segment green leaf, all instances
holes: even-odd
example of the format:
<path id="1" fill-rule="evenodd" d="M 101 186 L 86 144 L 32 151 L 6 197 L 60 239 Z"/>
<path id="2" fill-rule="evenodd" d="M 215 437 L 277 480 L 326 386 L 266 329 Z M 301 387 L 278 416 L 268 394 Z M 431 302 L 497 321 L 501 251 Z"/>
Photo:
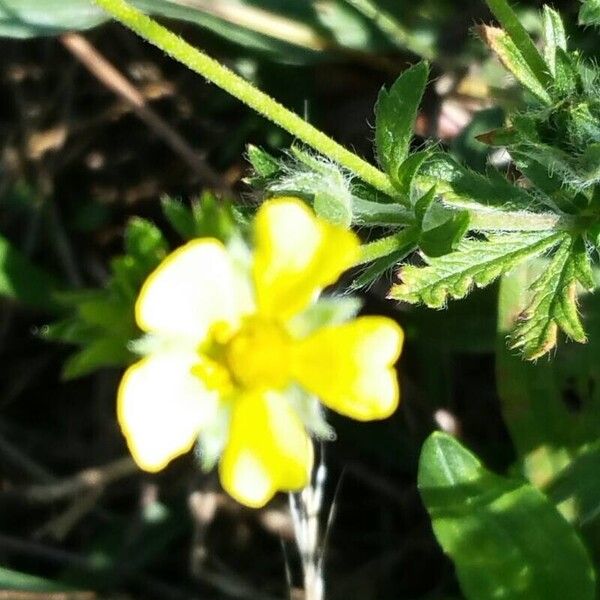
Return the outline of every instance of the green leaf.
<path id="1" fill-rule="evenodd" d="M 551 74 L 555 76 L 556 70 L 556 53 L 557 49 L 567 50 L 567 40 L 563 22 L 559 14 L 546 4 L 543 8 L 544 51 L 544 56 Z"/>
<path id="2" fill-rule="evenodd" d="M 68 592 L 71 588 L 63 584 L 44 578 L 0 566 L 0 590 L 16 590 L 26 592 L 48 593 L 55 592 L 65 592 L 65 597 L 69 596 Z"/>
<path id="3" fill-rule="evenodd" d="M 556 50 L 555 73 L 555 77 L 553 94 L 557 99 L 562 100 L 567 96 L 573 95 L 577 93 L 581 87 L 581 81 L 578 66 L 575 58 L 560 47 Z"/>
<path id="4" fill-rule="evenodd" d="M 62 376 L 64 380 L 70 380 L 87 375 L 101 368 L 114 367 L 118 367 L 129 363 L 133 361 L 134 357 L 127 347 L 127 341 L 120 337 L 101 337 L 88 344 L 81 350 L 71 355 L 66 361 L 63 367 Z"/>
<path id="5" fill-rule="evenodd" d="M 415 203 L 416 222 L 420 227 L 419 245 L 422 251 L 429 257 L 435 257 L 442 256 L 456 249 L 458 244 L 467 232 L 470 221 L 469 211 L 458 211 L 450 209 L 435 201 L 436 195 L 436 190 L 433 186 L 428 192 Z"/>
<path id="6" fill-rule="evenodd" d="M 555 347 L 559 328 L 563 330 L 572 340 L 585 344 L 587 338 L 577 310 L 577 284 L 579 277 L 582 277 L 586 285 L 594 284 L 585 244 L 582 238 L 565 237 L 545 270 L 533 284 L 531 290 L 533 297 L 530 304 L 521 316 L 520 321 L 512 335 L 511 348 L 521 348 L 525 359 L 535 360 Z"/>
<path id="7" fill-rule="evenodd" d="M 166 255 L 168 250 L 168 245 L 162 233 L 154 224 L 147 220 L 135 216 L 128 224 L 125 233 L 125 251 L 141 264 L 144 270 L 150 270 L 157 266 Z"/>
<path id="8" fill-rule="evenodd" d="M 443 549 L 453 559 L 463 593 L 471 600 L 489 600 L 493 598 L 509 598 L 513 600 L 563 600 L 567 598 L 590 600 L 595 599 L 595 577 L 590 557 L 574 529 L 557 511 L 547 497 L 530 485 L 498 476 L 484 468 L 480 461 L 452 437 L 439 432 L 431 435 L 424 444 L 419 465 L 418 485 L 426 507 L 431 517 L 434 532 Z"/>
<path id="9" fill-rule="evenodd" d="M 430 156 L 430 151 L 421 151 L 408 156 L 399 168 L 398 174 L 397 187 L 400 192 L 407 198 L 411 198 L 411 194 L 413 190 L 413 184 L 418 173 L 425 160 Z"/>
<path id="10" fill-rule="evenodd" d="M 427 256 L 432 258 L 444 256 L 456 249 L 461 240 L 463 239 L 469 228 L 470 218 L 468 211 L 452 211 L 451 216 L 441 224 L 437 226 L 423 231 L 420 237 L 419 244 L 420 248 Z"/>
<path id="11" fill-rule="evenodd" d="M 85 29 L 95 26 L 108 19 L 103 11 L 88 0 L 0 0 L 0 36 L 23 38 L 41 35 L 55 35 L 70 29 L 76 30 Z"/>
<path id="12" fill-rule="evenodd" d="M 579 25 L 591 25 L 596 26 L 600 25 L 600 0 L 584 0 L 579 12 Z"/>
<path id="13" fill-rule="evenodd" d="M 540 153 L 541 145 L 536 145 L 537 150 L 532 151 L 531 146 L 527 145 L 511 149 L 511 156 L 519 170 L 524 175 L 549 199 L 543 203 L 556 210 L 557 208 L 570 214 L 577 213 L 577 208 L 574 202 L 575 192 L 566 185 L 555 168 L 556 163 L 551 162 L 551 159 L 544 160 L 544 156 Z"/>
<path id="14" fill-rule="evenodd" d="M 467 295 L 473 286 L 483 287 L 521 262 L 549 250 L 563 239 L 565 234 L 545 231 L 527 233 L 490 235 L 486 240 L 465 239 L 460 243 L 456 251 L 439 258 L 426 259 L 426 267 L 404 266 L 400 272 L 401 284 L 392 287 L 389 297 L 401 301 L 412 303 L 423 303 L 432 308 L 442 308 L 449 298 L 459 299 Z"/>
<path id="15" fill-rule="evenodd" d="M 502 278 L 499 295 L 496 381 L 504 419 L 512 439 L 525 475 L 534 486 L 545 488 L 562 469 L 585 447 L 600 438 L 600 375 L 597 365 L 600 348 L 600 303 L 596 295 L 588 295 L 582 300 L 582 306 L 591 335 L 588 345 L 564 344 L 559 347 L 553 361 L 526 362 L 507 348 L 506 339 L 514 327 L 519 315 L 524 311 L 530 301 L 528 290 L 532 284 L 547 267 L 547 260 L 540 258 L 520 266 Z M 565 509 L 574 507 L 560 507 L 566 515 Z"/>
<path id="16" fill-rule="evenodd" d="M 519 210 L 530 209 L 535 203 L 534 198 L 523 189 L 513 185 L 503 177 L 489 177 L 466 168 L 444 153 L 436 153 L 427 159 L 420 171 L 417 178 L 418 183 L 424 187 L 429 188 L 435 185 L 437 193 L 442 195 L 445 203 L 461 208 L 496 207 L 506 210 Z"/>
<path id="17" fill-rule="evenodd" d="M 551 99 L 546 89 L 545 85 L 542 81 L 549 82 L 549 78 L 541 79 L 538 77 L 519 50 L 512 38 L 503 30 L 498 28 L 486 26 L 481 26 L 476 29 L 482 39 L 498 57 L 502 63 L 524 87 L 545 104 L 550 105 Z M 542 60 L 543 69 L 549 69 Z M 536 48 L 535 52 L 539 55 Z"/>
<path id="18" fill-rule="evenodd" d="M 313 202 L 313 208 L 318 216 L 333 224 L 347 228 L 351 227 L 353 215 L 353 210 L 352 196 L 348 194 L 340 194 L 334 193 L 324 190 L 318 190 L 315 194 Z"/>
<path id="19" fill-rule="evenodd" d="M 551 80 L 547 66 L 530 36 L 522 24 L 514 11 L 506 0 L 486 0 L 490 9 L 501 25 L 504 29 L 516 51 L 521 57 L 518 62 L 523 61 L 533 75 L 542 86 L 546 86 L 550 84 Z"/>
<path id="20" fill-rule="evenodd" d="M 56 303 L 53 296 L 58 287 L 57 282 L 47 272 L 36 266 L 23 254 L 18 250 L 4 237 L 0 235 L 0 296 L 11 299 L 27 306 L 47 312 L 51 312 L 56 309 Z"/>
<path id="21" fill-rule="evenodd" d="M 276 158 L 261 148 L 260 148 L 251 144 L 247 146 L 247 157 L 257 175 L 262 178 L 269 178 L 277 174 L 281 169 L 280 165 Z"/>
<path id="22" fill-rule="evenodd" d="M 578 526 L 583 526 L 600 516 L 600 480 L 598 476 L 600 469 L 600 440 L 583 449 L 550 483 L 544 490 L 558 506 L 563 505 L 567 514 L 574 514 L 574 519 Z"/>
<path id="23" fill-rule="evenodd" d="M 375 110 L 376 114 L 376 151 L 379 162 L 394 184 L 400 191 L 402 185 L 400 181 L 400 167 L 408 157 L 418 110 L 426 86 L 429 73 L 429 68 L 426 62 L 420 62 L 401 74 L 389 91 L 383 88 L 380 92 Z"/>
<path id="24" fill-rule="evenodd" d="M 195 236 L 195 224 L 191 209 L 182 202 L 167 196 L 161 198 L 161 207 L 164 215 L 170 225 L 179 235 L 183 240 L 192 240 Z"/>

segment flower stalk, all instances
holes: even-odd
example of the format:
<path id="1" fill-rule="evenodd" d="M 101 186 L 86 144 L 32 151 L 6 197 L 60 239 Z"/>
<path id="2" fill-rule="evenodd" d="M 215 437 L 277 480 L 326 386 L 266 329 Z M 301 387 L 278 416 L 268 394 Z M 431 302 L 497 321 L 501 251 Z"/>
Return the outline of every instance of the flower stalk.
<path id="1" fill-rule="evenodd" d="M 123 0 L 93 0 L 114 18 L 143 38 L 195 72 L 201 75 L 257 112 L 317 151 L 351 171 L 364 181 L 383 193 L 393 196 L 397 194 L 386 174 L 336 142 L 328 136 L 229 69 L 210 57 Z"/>

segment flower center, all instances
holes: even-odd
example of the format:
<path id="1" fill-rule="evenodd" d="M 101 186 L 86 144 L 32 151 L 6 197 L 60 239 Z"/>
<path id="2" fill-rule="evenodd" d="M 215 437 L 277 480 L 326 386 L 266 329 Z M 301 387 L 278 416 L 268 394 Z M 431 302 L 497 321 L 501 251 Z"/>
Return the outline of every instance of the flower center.
<path id="1" fill-rule="evenodd" d="M 289 338 L 284 330 L 278 324 L 258 318 L 252 318 L 247 320 L 227 345 L 225 353 L 226 361 L 233 379 L 242 386 L 248 388 L 263 388 L 278 389 L 283 387 L 289 382 Z"/>
<path id="2" fill-rule="evenodd" d="M 233 332 L 224 324 L 215 326 L 207 343 L 199 350 L 200 360 L 193 368 L 193 373 L 200 377 L 208 388 L 216 390 L 224 394 L 238 387 L 249 389 L 265 388 L 278 389 L 285 387 L 289 381 L 290 338 L 282 327 L 274 322 L 256 317 L 247 318 L 238 331 Z"/>

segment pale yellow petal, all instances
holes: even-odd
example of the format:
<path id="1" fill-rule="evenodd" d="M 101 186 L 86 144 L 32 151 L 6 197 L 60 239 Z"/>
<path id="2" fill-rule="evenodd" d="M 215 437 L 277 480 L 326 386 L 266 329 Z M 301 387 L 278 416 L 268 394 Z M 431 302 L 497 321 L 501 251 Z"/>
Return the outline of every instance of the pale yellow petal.
<path id="1" fill-rule="evenodd" d="M 263 314 L 284 319 L 300 312 L 327 286 L 335 282 L 341 274 L 355 263 L 359 252 L 359 242 L 355 234 L 341 227 L 330 224 L 316 217 L 301 200 L 293 198 L 278 198 L 264 203 L 258 211 L 255 222 L 255 243 L 254 278 L 259 309 Z"/>
<path id="2" fill-rule="evenodd" d="M 241 503 L 253 507 L 260 507 L 267 503 L 277 491 L 289 491 L 302 489 L 308 483 L 313 461 L 312 443 L 306 433 L 303 424 L 284 396 L 274 392 L 246 394 L 234 402 L 229 441 L 221 460 L 219 468 L 222 485 L 227 492 Z"/>
<path id="3" fill-rule="evenodd" d="M 217 406 L 217 396 L 204 388 L 199 379 L 190 373 L 194 356 L 182 353 L 154 354 L 136 363 L 126 371 L 119 387 L 117 405 L 118 419 L 133 457 L 138 465 L 146 471 L 155 472 L 161 470 L 174 458 L 189 451 L 196 440 L 200 428 L 213 416 Z"/>
<path id="4" fill-rule="evenodd" d="M 212 324 L 222 321 L 229 323 L 235 322 L 239 316 L 240 309 L 236 292 L 236 275 L 226 250 L 219 241 L 212 239 L 201 239 L 190 242 L 170 254 L 148 278 L 142 288 L 136 304 L 136 319 L 138 324 L 144 331 L 169 335 L 187 336 L 199 339 L 204 336 Z"/>
<path id="5" fill-rule="evenodd" d="M 400 354 L 403 341 L 403 331 L 393 320 L 383 317 L 362 317 L 344 324 L 324 327 L 295 346 L 292 370 L 295 378 L 304 388 L 317 395 L 325 405 L 342 414 L 361 421 L 386 418 L 396 410 L 399 400 L 399 388 L 396 374 L 393 366 Z"/>

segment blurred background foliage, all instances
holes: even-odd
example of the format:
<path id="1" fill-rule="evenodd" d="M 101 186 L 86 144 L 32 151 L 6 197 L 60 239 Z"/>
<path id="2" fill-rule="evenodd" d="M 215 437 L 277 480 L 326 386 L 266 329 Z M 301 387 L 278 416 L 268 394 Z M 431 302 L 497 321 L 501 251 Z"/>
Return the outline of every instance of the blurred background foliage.
<path id="1" fill-rule="evenodd" d="M 257 198 L 248 184 L 247 144 L 255 144 L 275 153 L 289 145 L 290 137 L 106 19 L 86 0 L 0 0 L 0 350 L 4 375 L 0 385 L 0 589 L 19 589 L 37 598 L 187 598 L 287 598 L 286 561 L 295 585 L 298 566 L 283 498 L 261 512 L 244 511 L 220 493 L 214 480 L 198 475 L 191 457 L 156 478 L 138 474 L 129 460 L 113 414 L 117 366 L 130 359 L 124 341 L 137 335 L 130 308 L 139 284 L 167 251 L 188 237 L 216 230 L 223 236 Z M 504 331 L 520 310 L 506 286 L 522 286 L 528 274 L 519 272 L 503 283 L 497 328 L 498 287 L 483 290 L 441 312 L 386 302 L 391 274 L 364 291 L 365 312 L 394 315 L 406 329 L 408 344 L 399 369 L 405 397 L 400 412 L 386 422 L 361 426 L 333 417 L 339 441 L 326 447 L 329 470 L 327 497 L 337 508 L 329 535 L 326 573 L 330 599 L 392 600 L 403 598 L 451 600 L 462 597 L 454 567 L 439 547 L 417 488 L 418 459 L 423 441 L 435 427 L 454 432 L 491 470 L 525 474 L 530 483 L 514 489 L 502 478 L 495 479 L 465 449 L 458 449 L 464 469 L 455 476 L 485 481 L 496 494 L 521 494 L 557 536 L 565 534 L 565 564 L 582 568 L 580 543 L 549 515 L 549 497 L 580 530 L 591 556 L 600 555 L 598 462 L 597 429 L 600 393 L 596 361 L 600 333 L 598 307 L 583 301 L 592 344 L 582 348 L 564 344 L 551 361 L 527 366 L 504 349 Z M 506 109 L 519 106 L 522 94 L 471 32 L 473 25 L 493 20 L 483 2 L 438 0 L 135 0 L 137 6 L 167 20 L 170 26 L 358 153 L 372 160 L 373 108 L 379 89 L 421 57 L 431 61 L 433 75 L 417 120 L 416 148 L 432 137 L 475 170 L 484 170 L 488 161 L 508 169 L 507 159 L 476 140 L 475 135 L 501 125 Z M 589 57 L 598 56 L 598 35 L 576 26 L 579 3 L 568 0 L 554 3 L 565 19 L 570 45 Z M 479 549 L 476 529 L 470 543 L 455 553 L 451 538 L 433 518 L 438 539 L 455 560 L 463 590 L 472 589 L 470 566 Z M 518 15 L 535 38 L 541 34 L 540 2 L 521 0 Z M 441 482 L 422 466 L 418 479 L 430 512 L 440 506 L 440 498 L 427 491 Z M 237 209 L 224 218 L 211 211 L 212 195 L 198 201 L 202 189 L 213 189 Z M 110 71 L 89 72 L 104 57 L 137 91 L 137 104 Z M 472 496 L 457 495 L 442 502 L 467 503 Z M 508 560 L 499 578 L 515 573 L 515 565 Z M 83 50 L 72 30 L 81 30 L 88 44 Z M 458 512 L 454 527 L 472 527 Z M 47 339 L 67 341 L 71 346 L 48 344 Z M 438 437 L 440 447 L 453 443 Z"/>

